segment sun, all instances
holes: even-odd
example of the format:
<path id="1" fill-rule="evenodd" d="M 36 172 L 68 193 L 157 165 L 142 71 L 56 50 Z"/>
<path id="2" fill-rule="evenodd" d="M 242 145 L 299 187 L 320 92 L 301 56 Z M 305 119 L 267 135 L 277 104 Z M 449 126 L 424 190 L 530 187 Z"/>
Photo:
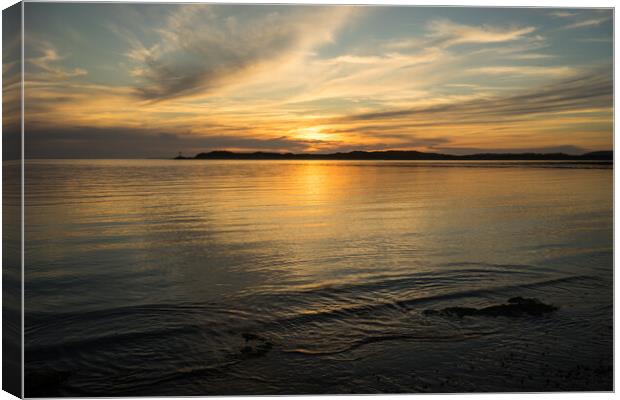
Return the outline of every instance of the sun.
<path id="1" fill-rule="evenodd" d="M 295 135 L 299 139 L 309 140 L 324 141 L 333 139 L 332 135 L 328 133 L 322 132 L 321 127 L 307 127 L 305 128 L 297 129 Z"/>

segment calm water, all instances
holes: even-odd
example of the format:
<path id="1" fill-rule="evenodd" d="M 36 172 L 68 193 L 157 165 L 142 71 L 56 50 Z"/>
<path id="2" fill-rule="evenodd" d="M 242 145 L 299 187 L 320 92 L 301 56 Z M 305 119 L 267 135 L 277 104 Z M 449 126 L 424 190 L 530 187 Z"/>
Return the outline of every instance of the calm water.
<path id="1" fill-rule="evenodd" d="M 612 168 L 580 164 L 303 161 L 236 161 L 40 160 L 26 163 L 26 395 L 164 395 L 493 391 L 612 390 Z M 534 297 L 559 307 L 559 311 L 544 317 L 448 317 L 423 315 L 423 310 L 457 306 L 481 307 L 505 302 L 512 296 Z M 257 335 L 246 352 L 244 334 Z"/>

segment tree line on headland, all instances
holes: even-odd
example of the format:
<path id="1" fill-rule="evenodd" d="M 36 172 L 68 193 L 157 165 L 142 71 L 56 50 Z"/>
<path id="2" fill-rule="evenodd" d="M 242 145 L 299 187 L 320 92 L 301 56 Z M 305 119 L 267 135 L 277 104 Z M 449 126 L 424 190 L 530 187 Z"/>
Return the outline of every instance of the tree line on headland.
<path id="1" fill-rule="evenodd" d="M 296 153 L 256 152 L 240 153 L 225 151 L 214 151 L 200 153 L 193 157 L 185 157 L 180 154 L 174 159 L 196 159 L 200 160 L 209 159 L 236 159 L 259 160 L 547 160 L 602 161 L 613 162 L 613 151 L 602 151 L 590 152 L 579 155 L 573 155 L 562 153 L 483 153 L 467 155 L 455 155 L 414 151 L 406 151 L 390 150 L 388 151 L 361 151 L 341 152 L 325 154 L 309 153 Z"/>

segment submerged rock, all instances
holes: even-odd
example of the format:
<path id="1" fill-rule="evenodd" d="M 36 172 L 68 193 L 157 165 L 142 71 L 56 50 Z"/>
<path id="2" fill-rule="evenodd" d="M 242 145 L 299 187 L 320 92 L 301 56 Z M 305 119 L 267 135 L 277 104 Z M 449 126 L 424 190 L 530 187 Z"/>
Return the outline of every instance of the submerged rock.
<path id="1" fill-rule="evenodd" d="M 251 333 L 243 333 L 241 336 L 245 339 L 245 344 L 240 350 L 242 355 L 250 357 L 257 357 L 262 356 L 269 352 L 273 346 L 271 342 L 264 338 L 258 335 Z"/>
<path id="2" fill-rule="evenodd" d="M 556 306 L 546 304 L 537 299 L 533 298 L 514 297 L 509 299 L 507 304 L 502 304 L 485 307 L 480 309 L 468 307 L 462 307 L 458 306 L 445 308 L 441 310 L 425 310 L 423 313 L 428 316 L 434 315 L 447 316 L 455 316 L 461 318 L 465 316 L 489 316 L 496 317 L 500 316 L 509 317 L 516 317 L 524 315 L 540 316 L 557 310 Z"/>

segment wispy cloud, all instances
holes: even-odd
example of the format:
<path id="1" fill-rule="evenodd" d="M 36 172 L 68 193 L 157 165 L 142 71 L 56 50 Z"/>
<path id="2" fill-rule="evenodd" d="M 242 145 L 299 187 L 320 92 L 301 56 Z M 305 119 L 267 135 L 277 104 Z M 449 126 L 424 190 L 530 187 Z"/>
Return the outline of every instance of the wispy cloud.
<path id="1" fill-rule="evenodd" d="M 536 76 L 543 76 L 551 78 L 565 77 L 576 74 L 576 68 L 565 66 L 489 66 L 487 67 L 480 67 L 470 70 L 470 72 L 478 74 L 509 75 Z"/>
<path id="2" fill-rule="evenodd" d="M 445 49 L 462 44 L 496 44 L 506 42 L 511 42 L 521 40 L 531 40 L 536 38 L 530 34 L 536 31 L 536 28 L 531 26 L 521 26 L 503 27 L 487 25 L 472 25 L 460 24 L 447 19 L 436 19 L 426 24 L 426 31 L 424 35 L 420 37 L 412 37 L 404 38 L 388 41 L 385 45 L 385 47 L 394 51 L 405 51 L 416 49 L 440 48 Z"/>
<path id="3" fill-rule="evenodd" d="M 82 68 L 67 68 L 63 66 L 62 61 L 66 59 L 66 55 L 59 54 L 56 48 L 51 43 L 44 41 L 38 41 L 30 39 L 28 44 L 33 48 L 37 55 L 26 59 L 27 66 L 27 70 L 30 74 L 30 79 L 42 79 L 50 81 L 63 80 L 75 77 L 85 76 L 88 72 Z"/>
<path id="4" fill-rule="evenodd" d="M 498 43 L 518 40 L 535 31 L 537 29 L 531 26 L 519 27 L 501 28 L 487 25 L 477 26 L 459 24 L 445 19 L 439 19 L 431 22 L 428 27 L 429 31 L 428 37 L 434 40 L 437 45 L 447 47 L 460 44 L 473 43 Z"/>
<path id="5" fill-rule="evenodd" d="M 277 12 L 257 12 L 246 16 L 220 15 L 219 9 L 206 5 L 187 5 L 181 7 L 169 17 L 165 26 L 157 30 L 160 40 L 150 47 L 132 40 L 132 47 L 126 54 L 134 64 L 133 75 L 140 79 L 136 90 L 140 97 L 150 100 L 158 100 L 214 90 L 231 82 L 235 82 L 262 69 L 286 62 L 288 58 L 302 55 L 319 45 L 330 42 L 335 32 L 353 12 L 349 7 L 331 7 L 285 8 Z"/>
<path id="6" fill-rule="evenodd" d="M 548 13 L 548 15 L 553 17 L 560 18 L 569 18 L 574 17 L 578 15 L 576 12 L 566 11 L 555 11 Z"/>
<path id="7" fill-rule="evenodd" d="M 434 149 L 439 152 L 441 152 L 458 155 L 462 155 L 486 153 L 554 153 L 577 154 L 583 154 L 589 150 L 582 147 L 571 145 L 554 145 L 556 146 L 536 147 L 523 147 L 515 148 L 513 147 L 495 148 L 455 147 L 449 146 L 435 146 Z"/>
<path id="8" fill-rule="evenodd" d="M 606 16 L 605 17 L 593 18 L 583 20 L 572 23 L 565 26 L 561 29 L 574 29 L 590 27 L 598 26 L 610 20 L 610 17 Z"/>
<path id="9" fill-rule="evenodd" d="M 601 38 L 581 38 L 577 39 L 578 42 L 587 43 L 612 43 L 613 41 L 611 37 L 607 38 L 599 37 Z"/>
<path id="10" fill-rule="evenodd" d="M 551 54 L 535 53 L 524 53 L 520 54 L 514 54 L 507 57 L 514 60 L 538 60 L 554 58 L 555 56 Z"/>
<path id="11" fill-rule="evenodd" d="M 441 125 L 446 121 L 457 119 L 460 124 L 469 121 L 494 123 L 505 117 L 528 117 L 535 114 L 555 113 L 560 112 L 597 109 L 609 109 L 612 105 L 613 87 L 610 76 L 595 71 L 568 79 L 561 80 L 534 90 L 525 91 L 514 95 L 494 96 L 442 104 L 359 114 L 349 116 L 344 119 L 350 121 L 363 121 L 407 118 L 415 116 L 418 121 L 431 117 L 436 124 Z"/>

